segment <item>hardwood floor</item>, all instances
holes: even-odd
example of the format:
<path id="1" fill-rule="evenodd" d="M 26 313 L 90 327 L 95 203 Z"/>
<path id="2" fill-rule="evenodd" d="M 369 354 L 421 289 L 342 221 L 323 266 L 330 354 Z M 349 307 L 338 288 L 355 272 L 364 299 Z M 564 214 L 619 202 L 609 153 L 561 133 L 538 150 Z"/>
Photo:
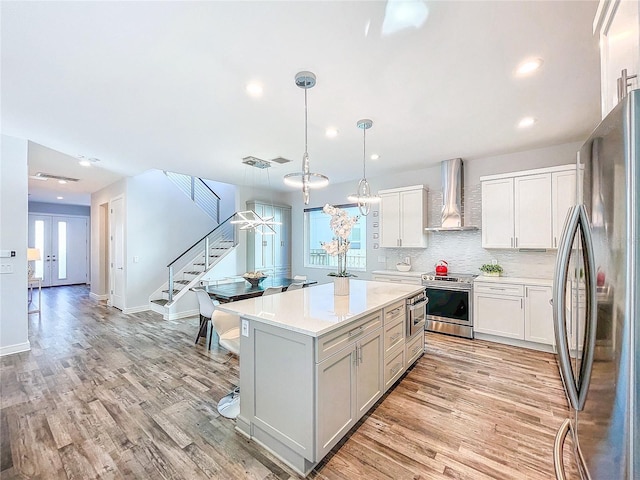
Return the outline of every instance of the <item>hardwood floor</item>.
<path id="1" fill-rule="evenodd" d="M 193 345 L 198 326 L 198 317 L 167 322 L 153 312 L 127 315 L 90 299 L 86 286 L 43 288 L 43 317 L 29 316 L 32 351 L 0 358 L 0 429 L 1 435 L 0 478 L 75 479 L 101 478 L 240 479 L 286 479 L 298 477 L 292 470 L 260 447 L 234 432 L 234 422 L 218 415 L 215 402 L 238 382 L 238 359 L 215 345 L 208 352 L 206 338 Z M 480 341 L 473 341 L 427 333 L 427 353 L 308 477 L 315 479 L 553 479 L 552 445 L 555 433 L 567 414 L 566 402 L 553 355 Z M 567 457 L 570 473 L 575 475 L 575 468 Z"/>

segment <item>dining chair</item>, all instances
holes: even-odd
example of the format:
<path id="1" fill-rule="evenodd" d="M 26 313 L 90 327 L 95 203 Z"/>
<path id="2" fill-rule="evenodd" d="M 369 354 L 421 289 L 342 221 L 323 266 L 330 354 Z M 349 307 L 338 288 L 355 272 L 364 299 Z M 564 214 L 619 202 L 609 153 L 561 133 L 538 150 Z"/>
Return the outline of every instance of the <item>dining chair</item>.
<path id="1" fill-rule="evenodd" d="M 239 356 L 240 352 L 240 320 L 238 316 L 225 313 L 215 309 L 217 301 L 212 300 L 208 293 L 202 288 L 192 288 L 191 290 L 195 292 L 200 306 L 200 329 L 196 340 L 196 344 L 201 335 L 206 337 L 206 329 L 209 319 L 212 323 L 212 330 L 210 335 L 208 349 L 211 350 L 211 342 L 215 332 L 218 338 L 218 344 L 222 347 L 235 355 Z M 238 416 L 240 409 L 240 391 L 239 387 L 234 387 L 228 394 L 218 401 L 217 409 L 220 415 L 232 419 Z"/>
<path id="2" fill-rule="evenodd" d="M 300 282 L 298 283 L 292 283 L 287 287 L 286 291 L 298 290 L 299 289 L 303 288 L 304 284 L 305 283 Z"/>
<path id="3" fill-rule="evenodd" d="M 276 287 L 267 287 L 264 291 L 262 295 L 263 296 L 271 295 L 273 294 L 280 293 L 283 291 L 283 287 L 282 286 L 278 286 Z"/>

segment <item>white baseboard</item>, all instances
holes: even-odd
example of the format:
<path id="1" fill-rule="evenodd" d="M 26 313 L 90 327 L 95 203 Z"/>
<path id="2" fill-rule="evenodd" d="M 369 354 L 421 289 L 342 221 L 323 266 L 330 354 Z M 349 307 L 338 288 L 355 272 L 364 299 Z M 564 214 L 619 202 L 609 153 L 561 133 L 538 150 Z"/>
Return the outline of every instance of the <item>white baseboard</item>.
<path id="1" fill-rule="evenodd" d="M 474 338 L 480 340 L 484 340 L 508 345 L 536 350 L 551 353 L 556 353 L 554 346 L 538 343 L 503 337 L 478 332 L 474 332 Z"/>
<path id="2" fill-rule="evenodd" d="M 108 295 L 106 294 L 101 295 L 90 292 L 89 297 L 97 301 L 108 300 Z"/>
<path id="3" fill-rule="evenodd" d="M 194 310 L 182 311 L 184 312 L 170 313 L 164 313 L 163 318 L 166 320 L 175 320 L 194 316 L 199 315 L 199 309 L 192 309 Z"/>
<path id="4" fill-rule="evenodd" d="M 27 341 L 23 343 L 0 347 L 0 356 L 3 356 L 23 352 L 30 350 L 30 343 L 31 342 Z"/>
<path id="5" fill-rule="evenodd" d="M 147 311 L 149 310 L 148 304 L 144 306 L 141 306 L 128 308 L 124 308 L 122 311 L 123 313 L 128 314 L 137 313 Z"/>

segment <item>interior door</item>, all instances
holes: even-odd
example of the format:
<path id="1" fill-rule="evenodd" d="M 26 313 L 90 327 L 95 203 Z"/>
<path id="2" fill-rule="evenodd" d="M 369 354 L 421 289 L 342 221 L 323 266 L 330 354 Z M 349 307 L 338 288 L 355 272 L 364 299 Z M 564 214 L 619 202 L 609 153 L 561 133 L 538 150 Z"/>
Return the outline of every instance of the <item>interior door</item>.
<path id="1" fill-rule="evenodd" d="M 125 306 L 124 298 L 125 284 L 125 256 L 124 251 L 125 247 L 124 240 L 124 197 L 119 197 L 110 201 L 110 258 L 109 262 L 110 268 L 110 305 L 122 310 Z"/>
<path id="2" fill-rule="evenodd" d="M 34 276 L 42 278 L 42 286 L 55 286 L 87 283 L 88 277 L 88 239 L 88 217 L 29 214 L 28 245 L 39 249 L 41 254 L 41 260 L 35 262 L 35 271 Z"/>

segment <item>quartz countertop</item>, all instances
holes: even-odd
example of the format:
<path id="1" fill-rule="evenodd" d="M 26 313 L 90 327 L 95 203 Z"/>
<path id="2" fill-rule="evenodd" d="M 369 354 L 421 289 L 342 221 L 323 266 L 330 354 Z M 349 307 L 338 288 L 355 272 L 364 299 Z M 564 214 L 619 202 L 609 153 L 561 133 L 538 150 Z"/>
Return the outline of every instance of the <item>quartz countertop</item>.
<path id="1" fill-rule="evenodd" d="M 522 284 L 538 286 L 553 286 L 553 279 L 519 277 L 515 277 L 503 276 L 497 277 L 483 276 L 481 275 L 475 278 L 475 282 L 499 283 L 506 284 Z"/>
<path id="2" fill-rule="evenodd" d="M 376 270 L 371 272 L 373 276 L 374 275 L 391 275 L 395 276 L 416 277 L 420 277 L 425 272 L 417 271 L 413 271 L 403 272 L 396 270 Z"/>
<path id="3" fill-rule="evenodd" d="M 335 296 L 333 283 L 323 284 L 283 293 L 253 298 L 235 302 L 220 304 L 216 308 L 224 312 L 316 337 L 320 336 L 391 304 L 424 290 L 423 286 L 359 280 L 350 279 L 350 296 Z"/>

